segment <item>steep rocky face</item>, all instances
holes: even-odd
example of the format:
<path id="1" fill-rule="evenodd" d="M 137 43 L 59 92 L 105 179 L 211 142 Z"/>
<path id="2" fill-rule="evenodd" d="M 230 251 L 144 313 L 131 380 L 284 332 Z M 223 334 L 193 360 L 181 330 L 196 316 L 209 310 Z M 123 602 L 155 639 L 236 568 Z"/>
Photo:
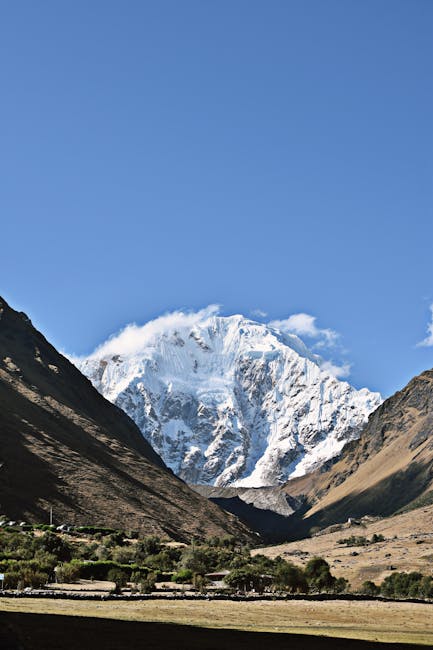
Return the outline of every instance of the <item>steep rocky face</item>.
<path id="1" fill-rule="evenodd" d="M 433 502 L 433 370 L 429 370 L 411 380 L 406 387 L 385 401 L 370 417 L 358 440 L 347 445 L 338 461 L 327 472 L 310 477 L 307 488 L 304 492 L 314 504 L 305 517 L 312 524 L 322 525 L 342 521 L 351 516 L 374 515 L 390 515 L 411 504 Z M 295 482 L 285 487 L 289 494 L 298 494 L 303 488 Z"/>
<path id="2" fill-rule="evenodd" d="M 53 508 L 55 523 L 90 524 L 139 530 L 146 534 L 156 534 L 186 540 L 194 536 L 234 534 L 242 538 L 253 538 L 246 527 L 194 492 L 171 473 L 141 434 L 134 422 L 121 410 L 103 398 L 73 364 L 57 352 L 33 326 L 26 316 L 11 309 L 4 300 L 0 299 L 0 511 L 15 519 L 47 522 L 49 510 Z"/>
<path id="3" fill-rule="evenodd" d="M 163 328 L 144 335 L 134 332 L 137 342 L 124 353 L 121 338 L 116 349 L 116 338 L 87 358 L 75 361 L 80 369 L 103 395 L 125 411 L 136 422 L 143 434 L 173 471 L 189 483 L 225 486 L 259 487 L 277 485 L 289 478 L 311 471 L 339 453 L 346 442 L 356 438 L 369 413 L 381 403 L 380 395 L 364 389 L 358 391 L 321 369 L 321 360 L 307 349 L 300 339 L 263 324 L 251 321 L 241 316 L 223 317 L 211 315 L 191 325 Z"/>

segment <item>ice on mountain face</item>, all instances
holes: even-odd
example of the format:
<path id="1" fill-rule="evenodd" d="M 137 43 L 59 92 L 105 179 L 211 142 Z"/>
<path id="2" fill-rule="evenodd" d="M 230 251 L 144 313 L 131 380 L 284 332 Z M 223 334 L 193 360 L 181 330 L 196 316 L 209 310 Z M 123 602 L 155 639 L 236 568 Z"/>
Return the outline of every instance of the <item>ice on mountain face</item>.
<path id="1" fill-rule="evenodd" d="M 129 329 L 135 343 L 124 347 L 118 339 L 111 340 L 89 357 L 75 362 L 104 396 L 128 413 L 136 422 L 143 434 L 173 471 L 187 482 L 227 486 L 258 487 L 276 485 L 288 479 L 311 471 L 339 453 L 346 442 L 355 438 L 368 416 L 381 402 L 380 394 L 357 390 L 320 368 L 320 359 L 309 351 L 298 337 L 240 316 L 223 317 L 204 311 L 198 317 L 158 327 L 154 325 L 145 332 Z"/>

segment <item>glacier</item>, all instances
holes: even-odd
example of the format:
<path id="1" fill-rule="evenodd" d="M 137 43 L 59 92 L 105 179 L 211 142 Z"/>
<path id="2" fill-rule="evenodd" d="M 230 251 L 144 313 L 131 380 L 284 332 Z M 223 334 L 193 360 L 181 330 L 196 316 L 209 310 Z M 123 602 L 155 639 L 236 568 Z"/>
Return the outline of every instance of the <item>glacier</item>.
<path id="1" fill-rule="evenodd" d="M 300 338 L 271 325 L 253 321 L 241 315 L 220 316 L 211 308 L 191 317 L 158 319 L 142 327 L 130 326 L 87 357 L 74 359 L 75 364 L 88 377 L 99 392 L 126 412 L 136 423 L 145 437 L 173 471 L 188 483 L 219 486 L 258 487 L 276 486 L 291 478 L 311 472 L 339 454 L 345 443 L 357 437 L 369 414 L 381 404 L 381 396 L 364 388 L 358 390 L 330 373 L 320 357 L 309 350 Z"/>

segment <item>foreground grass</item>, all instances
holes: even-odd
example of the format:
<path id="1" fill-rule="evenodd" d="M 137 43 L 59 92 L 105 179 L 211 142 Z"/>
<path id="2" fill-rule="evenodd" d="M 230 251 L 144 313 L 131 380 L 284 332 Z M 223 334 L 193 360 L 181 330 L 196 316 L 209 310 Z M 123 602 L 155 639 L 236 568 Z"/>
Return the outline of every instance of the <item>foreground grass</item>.
<path id="1" fill-rule="evenodd" d="M 211 628 L 221 628 L 261 632 L 298 633 L 397 643 L 409 643 L 433 646 L 433 605 L 427 604 L 337 601 L 331 602 L 294 601 L 286 602 L 254 602 L 153 600 L 132 602 L 114 601 L 105 602 L 37 599 L 21 599 L 0 598 L 0 611 L 92 617 L 141 622 L 173 623 Z"/>

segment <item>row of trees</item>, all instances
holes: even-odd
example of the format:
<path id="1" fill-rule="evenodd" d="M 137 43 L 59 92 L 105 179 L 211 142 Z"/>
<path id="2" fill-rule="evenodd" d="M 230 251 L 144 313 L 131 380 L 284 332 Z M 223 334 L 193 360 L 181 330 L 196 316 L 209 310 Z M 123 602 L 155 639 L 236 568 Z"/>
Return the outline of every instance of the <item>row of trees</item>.
<path id="1" fill-rule="evenodd" d="M 336 543 L 348 546 L 365 546 L 385 541 L 385 537 L 381 534 L 374 533 L 370 540 L 364 536 L 357 536 L 353 535 L 347 538 L 338 539 Z"/>
<path id="2" fill-rule="evenodd" d="M 237 545 L 235 538 L 211 538 L 205 543 L 173 548 L 154 536 L 140 539 L 128 540 L 122 532 L 96 529 L 86 535 L 86 539 L 70 537 L 50 531 L 45 532 L 0 530 L 0 572 L 5 574 L 4 588 L 40 587 L 50 581 L 69 583 L 82 578 L 113 581 L 118 592 L 128 583 L 137 591 L 145 593 L 152 591 L 156 582 L 170 580 L 181 584 L 190 583 L 205 591 L 207 583 L 206 574 L 224 570 L 229 572 L 225 579 L 226 584 L 234 590 L 261 592 L 265 590 L 284 591 L 291 593 L 343 593 L 349 590 L 348 580 L 332 576 L 329 564 L 322 558 L 312 558 L 303 569 L 279 557 L 273 559 L 259 554 L 252 556 L 249 548 Z M 410 573 L 394 573 L 385 579 L 380 586 L 368 580 L 362 587 L 362 593 L 397 598 L 406 597 L 433 598 L 433 578 L 414 572 Z"/>
<path id="3" fill-rule="evenodd" d="M 267 589 L 287 591 L 291 593 L 318 593 L 322 592 L 341 593 L 348 590 L 349 584 L 346 579 L 333 577 L 329 565 L 323 558 L 315 557 L 310 560 L 304 569 L 280 558 L 276 558 L 270 573 L 263 573 L 260 564 L 256 565 L 250 564 L 234 570 L 224 579 L 230 587 L 243 591 L 253 591 L 262 592 Z"/>
<path id="4" fill-rule="evenodd" d="M 408 598 L 433 599 L 433 577 L 424 575 L 418 572 L 395 572 L 385 578 L 381 585 L 377 585 L 371 581 L 366 581 L 362 587 L 361 592 L 371 596 L 382 595 L 388 598 Z"/>

